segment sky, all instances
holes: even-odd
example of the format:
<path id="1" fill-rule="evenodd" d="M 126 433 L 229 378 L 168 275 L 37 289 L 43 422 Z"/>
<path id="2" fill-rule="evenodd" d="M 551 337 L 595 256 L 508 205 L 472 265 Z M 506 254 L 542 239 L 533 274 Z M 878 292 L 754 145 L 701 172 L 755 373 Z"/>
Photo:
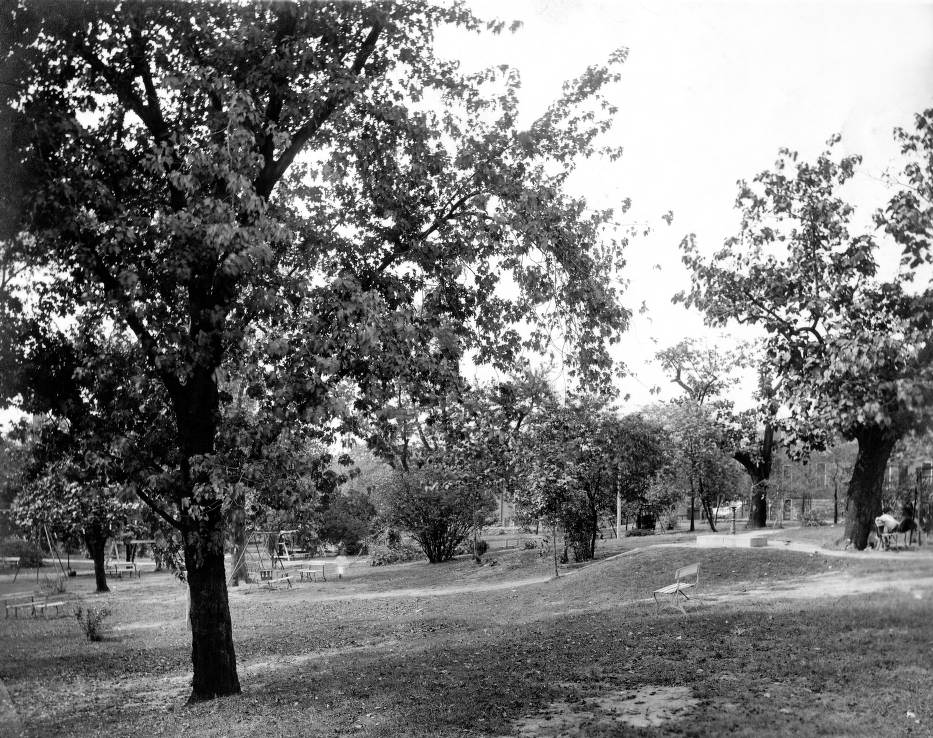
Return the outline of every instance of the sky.
<path id="1" fill-rule="evenodd" d="M 633 241 L 628 250 L 624 302 L 634 312 L 631 326 L 615 354 L 630 370 L 619 389 L 630 398 L 622 407 L 631 411 L 656 400 L 648 389 L 660 386 L 664 399 L 677 393 L 652 359 L 656 351 L 689 336 L 725 345 L 754 334 L 706 329 L 700 316 L 671 303 L 671 296 L 690 285 L 677 246 L 687 233 L 696 233 L 699 247 L 709 254 L 736 232 L 736 183 L 772 166 L 782 145 L 814 158 L 832 134 L 841 133 L 840 153 L 859 153 L 865 159 L 847 194 L 866 226 L 871 213 L 889 197 L 883 173 L 897 170 L 898 157 L 892 134 L 894 126 L 911 127 L 914 113 L 933 104 L 933 2 L 659 2 L 619 0 L 469 0 L 479 17 L 523 21 L 520 31 L 495 36 L 447 32 L 438 37 L 438 52 L 460 60 L 465 71 L 495 64 L 508 64 L 520 70 L 523 124 L 531 123 L 559 93 L 561 84 L 624 45 L 630 52 L 622 71 L 623 78 L 609 96 L 620 108 L 610 141 L 626 150 L 620 161 L 585 165 L 571 180 L 569 187 L 596 207 L 616 206 L 629 196 L 634 204 L 624 221 L 652 224 L 651 236 Z M 739 404 L 750 404 L 751 382 L 739 389 Z M 675 215 L 670 227 L 660 217 L 670 209 Z"/>

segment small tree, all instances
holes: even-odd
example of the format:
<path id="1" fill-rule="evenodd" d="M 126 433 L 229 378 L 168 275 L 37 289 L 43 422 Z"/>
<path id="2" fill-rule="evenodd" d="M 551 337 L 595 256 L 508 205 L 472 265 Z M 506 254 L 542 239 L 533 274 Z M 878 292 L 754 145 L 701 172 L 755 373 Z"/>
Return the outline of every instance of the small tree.
<path id="1" fill-rule="evenodd" d="M 396 473 L 394 482 L 388 494 L 389 518 L 395 525 L 410 532 L 431 563 L 440 563 L 453 557 L 457 548 L 484 519 L 493 508 L 492 496 L 488 492 L 469 483 L 464 476 L 438 464 L 426 464 L 416 471 L 401 471 Z"/>

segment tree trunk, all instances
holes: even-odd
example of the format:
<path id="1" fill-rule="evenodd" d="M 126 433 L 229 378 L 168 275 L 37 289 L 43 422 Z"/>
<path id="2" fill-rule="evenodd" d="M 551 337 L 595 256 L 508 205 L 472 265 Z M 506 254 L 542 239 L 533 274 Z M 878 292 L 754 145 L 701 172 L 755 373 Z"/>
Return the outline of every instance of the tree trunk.
<path id="1" fill-rule="evenodd" d="M 690 500 L 690 524 L 689 531 L 694 533 L 695 529 L 695 495 L 691 493 Z"/>
<path id="2" fill-rule="evenodd" d="M 767 526 L 767 499 L 768 479 L 752 477 L 753 481 L 747 527 L 752 529 L 763 528 Z"/>
<path id="3" fill-rule="evenodd" d="M 876 517 L 882 513 L 881 505 L 885 470 L 889 458 L 897 439 L 896 433 L 890 429 L 883 429 L 876 426 L 862 427 L 855 435 L 858 445 L 858 451 L 851 479 L 848 486 L 845 536 L 857 550 L 861 550 L 865 548 Z"/>
<path id="4" fill-rule="evenodd" d="M 838 524 L 839 515 L 838 514 L 838 483 L 834 482 L 834 490 L 833 503 L 834 501 L 833 513 L 834 525 Z"/>
<path id="5" fill-rule="evenodd" d="M 716 532 L 715 518 L 709 498 L 705 493 L 702 476 L 698 481 L 700 499 L 706 515 L 711 532 Z"/>
<path id="6" fill-rule="evenodd" d="M 106 580 L 105 557 L 107 536 L 95 531 L 85 531 L 85 541 L 89 554 L 93 560 L 96 585 L 96 592 L 103 593 L 110 591 Z"/>
<path id="7" fill-rule="evenodd" d="M 222 510 L 222 499 L 197 498 L 194 491 L 198 487 L 210 489 L 208 471 L 191 466 L 190 459 L 213 453 L 217 426 L 219 422 L 219 396 L 214 372 L 202 370 L 189 379 L 184 394 L 173 399 L 182 457 L 182 482 L 181 497 L 197 504 L 182 508 L 183 548 L 189 586 L 193 673 L 190 703 L 240 693 L 233 641 L 224 563 L 225 519 Z M 192 509 L 197 513 L 196 517 L 189 514 Z"/>
<path id="8" fill-rule="evenodd" d="M 184 551 L 190 594 L 190 616 L 192 636 L 192 655 L 193 669 L 192 692 L 188 702 L 202 701 L 216 697 L 240 693 L 227 591 L 223 549 L 224 529 L 222 517 L 218 511 L 209 511 L 200 525 L 190 519 L 186 521 L 193 528 L 185 533 Z"/>
<path id="9" fill-rule="evenodd" d="M 249 574 L 245 555 L 248 543 L 246 530 L 245 511 L 241 499 L 233 507 L 229 516 L 232 541 L 231 561 L 233 568 L 231 575 L 232 586 L 238 586 L 240 581 L 249 582 Z"/>

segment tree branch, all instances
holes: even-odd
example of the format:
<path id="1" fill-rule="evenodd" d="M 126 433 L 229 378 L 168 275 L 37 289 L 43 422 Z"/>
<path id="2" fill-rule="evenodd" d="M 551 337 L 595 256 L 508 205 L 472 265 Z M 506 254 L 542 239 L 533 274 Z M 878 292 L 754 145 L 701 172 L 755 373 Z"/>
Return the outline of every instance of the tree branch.
<path id="1" fill-rule="evenodd" d="M 181 384 L 176 376 L 160 367 L 158 363 L 159 352 L 156 340 L 146 327 L 143 321 L 120 286 L 119 282 L 112 274 L 104 263 L 100 255 L 96 251 L 92 251 L 94 262 L 94 271 L 109 297 L 118 303 L 121 315 L 136 336 L 150 364 L 162 381 L 173 400 L 179 398 L 181 394 Z"/>
<path id="2" fill-rule="evenodd" d="M 137 488 L 136 493 L 145 504 L 164 520 L 177 530 L 182 531 L 184 530 L 184 526 L 156 504 L 154 500 L 141 490 Z"/>
<path id="3" fill-rule="evenodd" d="M 260 197 L 268 198 L 272 190 L 296 157 L 308 142 L 320 129 L 341 104 L 350 98 L 351 93 L 347 86 L 336 91 L 324 100 L 311 116 L 310 120 L 293 135 L 291 143 L 277 160 L 267 159 L 255 183 L 256 192 Z M 374 51 L 379 37 L 384 27 L 382 21 L 376 20 L 357 53 L 351 66 L 347 71 L 349 77 L 356 77 Z"/>

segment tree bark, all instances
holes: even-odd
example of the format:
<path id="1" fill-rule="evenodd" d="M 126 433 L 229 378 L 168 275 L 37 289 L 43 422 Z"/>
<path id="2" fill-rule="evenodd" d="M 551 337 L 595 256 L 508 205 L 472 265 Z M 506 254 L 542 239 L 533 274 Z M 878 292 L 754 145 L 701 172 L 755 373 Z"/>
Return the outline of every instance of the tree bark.
<path id="1" fill-rule="evenodd" d="M 191 468 L 191 458 L 213 453 L 219 417 L 219 394 L 213 371 L 201 370 L 189 379 L 184 393 L 173 398 L 182 457 L 182 488 L 178 497 L 197 503 L 184 507 L 181 518 L 183 549 L 189 587 L 193 674 L 190 703 L 240 693 L 233 641 L 224 563 L 225 518 L 222 512 L 222 500 L 209 497 L 200 500 L 194 491 L 200 487 L 210 489 L 209 479 L 204 478 L 206 472 Z"/>
<path id="2" fill-rule="evenodd" d="M 240 581 L 249 582 L 249 573 L 245 554 L 248 543 L 246 529 L 245 511 L 241 499 L 235 504 L 229 515 L 232 538 L 232 548 L 231 553 L 233 570 L 231 574 L 232 586 L 238 586 Z"/>
<path id="3" fill-rule="evenodd" d="M 695 495 L 691 493 L 690 500 L 690 524 L 689 531 L 694 533 L 695 529 Z"/>
<path id="4" fill-rule="evenodd" d="M 200 523 L 188 520 L 191 527 L 185 534 L 184 552 L 190 593 L 190 616 L 192 636 L 192 657 L 193 669 L 192 692 L 188 702 L 196 702 L 241 692 L 237 673 L 224 565 L 223 540 L 224 529 L 222 517 L 217 509 L 208 512 Z"/>
<path id="5" fill-rule="evenodd" d="M 89 554 L 93 560 L 96 586 L 96 592 L 103 593 L 110 591 L 106 579 L 105 556 L 107 536 L 95 531 L 85 531 L 85 541 Z"/>
<path id="6" fill-rule="evenodd" d="M 845 536 L 857 550 L 861 550 L 865 548 L 876 517 L 882 513 L 881 505 L 885 470 L 891 453 L 897 440 L 897 435 L 893 430 L 872 426 L 859 428 L 855 435 L 858 445 L 858 451 L 851 479 L 848 486 Z"/>

